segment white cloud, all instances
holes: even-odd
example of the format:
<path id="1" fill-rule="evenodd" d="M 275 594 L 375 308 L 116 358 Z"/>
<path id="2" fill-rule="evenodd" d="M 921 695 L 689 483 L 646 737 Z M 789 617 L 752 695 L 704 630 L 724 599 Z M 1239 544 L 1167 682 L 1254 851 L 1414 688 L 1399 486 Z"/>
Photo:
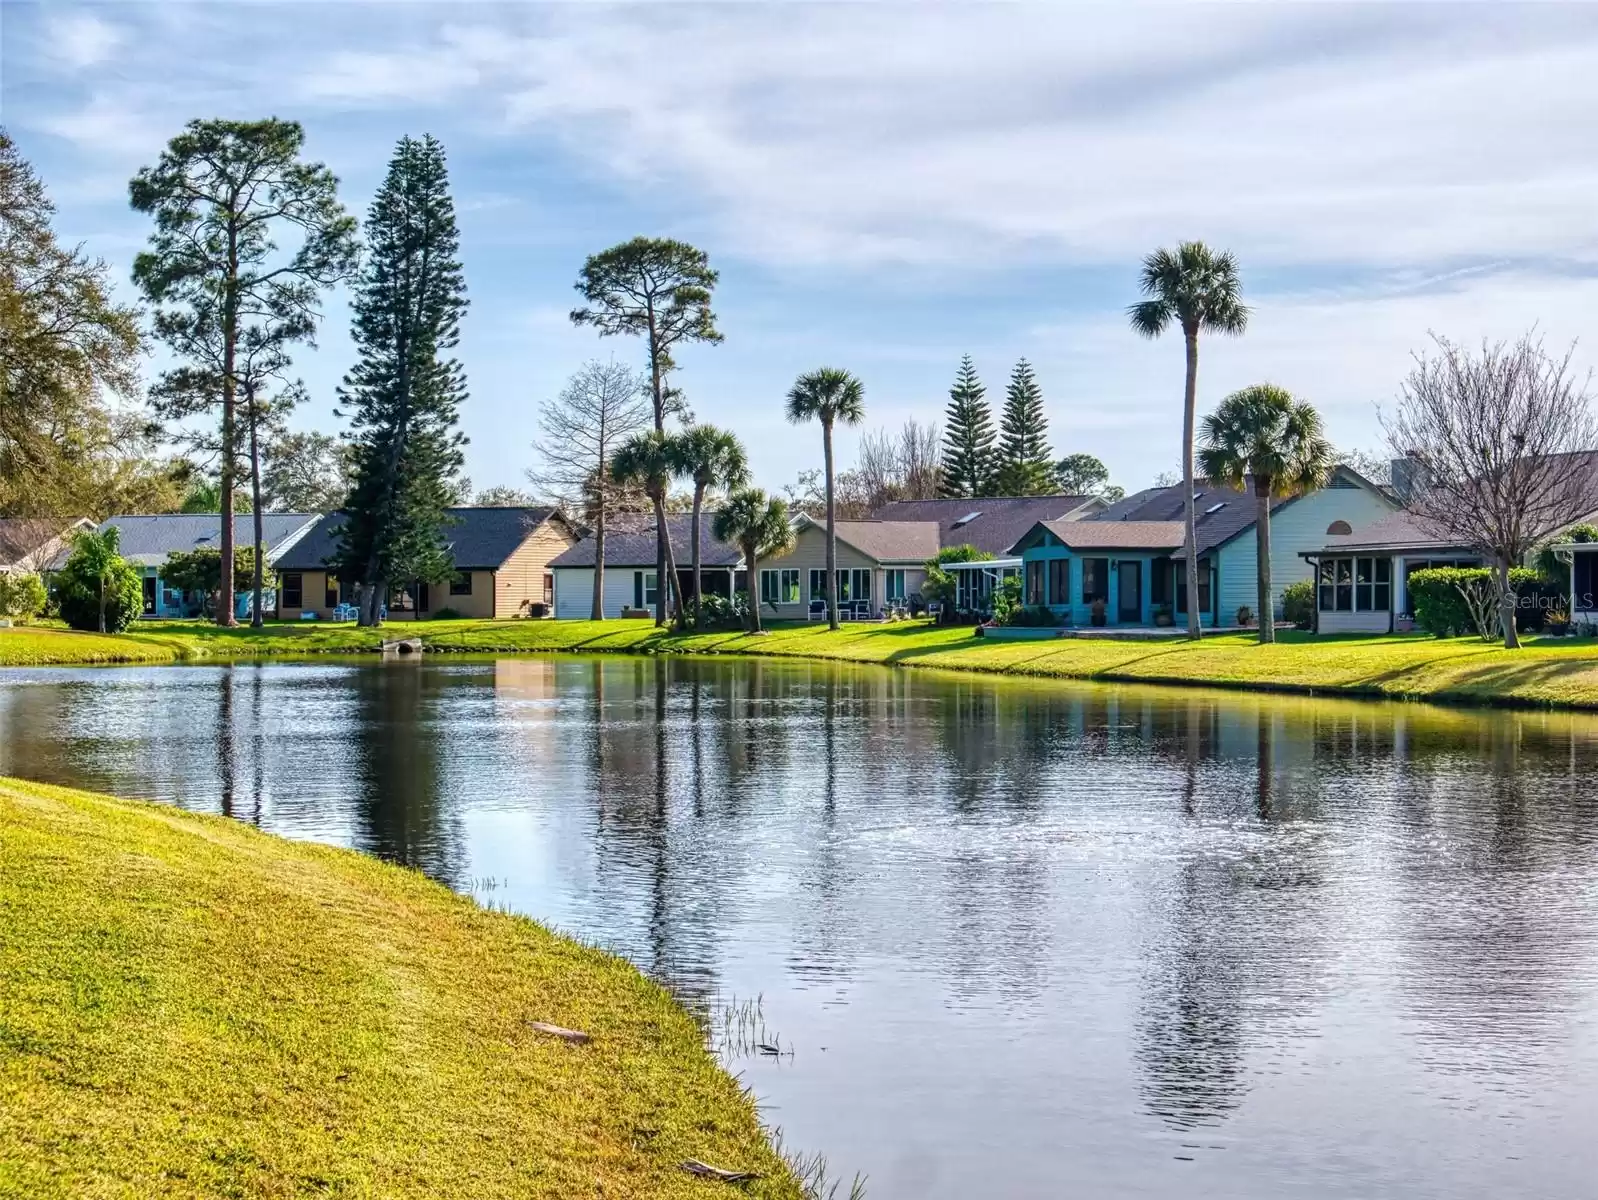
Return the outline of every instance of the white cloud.
<path id="1" fill-rule="evenodd" d="M 1327 8 L 1162 10 L 1159 23 L 1136 9 L 975 7 L 906 10 L 865 7 L 719 6 L 709 9 L 577 9 L 446 28 L 405 46 L 335 55 L 307 81 L 312 94 L 381 99 L 403 94 L 498 112 L 514 128 L 553 137 L 616 178 L 686 189 L 745 251 L 777 262 L 1010 259 L 1040 255 L 1106 261 L 1193 233 L 1236 247 L 1255 261 L 1413 263 L 1462 257 L 1594 254 L 1589 199 L 1598 183 L 1589 110 L 1597 95 L 1598 13 L 1580 10 L 1440 10 Z"/>
<path id="2" fill-rule="evenodd" d="M 54 15 L 46 24 L 44 32 L 46 49 L 54 60 L 75 71 L 99 65 L 108 60 L 123 41 L 122 30 L 86 11 Z"/>

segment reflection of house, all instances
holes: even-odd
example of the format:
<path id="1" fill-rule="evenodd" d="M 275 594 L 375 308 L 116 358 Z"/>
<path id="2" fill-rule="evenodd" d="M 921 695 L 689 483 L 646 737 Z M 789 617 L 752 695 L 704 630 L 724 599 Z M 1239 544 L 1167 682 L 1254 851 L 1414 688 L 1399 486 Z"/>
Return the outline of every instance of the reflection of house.
<path id="1" fill-rule="evenodd" d="M 554 600 L 550 561 L 572 544 L 577 536 L 562 513 L 551 507 L 463 507 L 449 509 L 442 537 L 448 543 L 456 574 L 446 581 L 420 581 L 392 590 L 388 602 L 389 615 L 419 617 L 446 610 L 468 617 L 505 618 L 547 613 Z M 327 565 L 337 552 L 336 536 L 343 523 L 342 513 L 323 516 L 311 531 L 276 562 L 280 585 L 279 616 L 296 620 L 309 613 L 326 620 L 341 602 L 354 602 L 355 589 L 336 578 Z"/>
<path id="2" fill-rule="evenodd" d="M 1417 570 L 1436 567 L 1475 567 L 1483 564 L 1479 553 L 1429 529 L 1412 512 L 1398 511 L 1367 525 L 1330 531 L 1320 547 L 1301 552 L 1303 558 L 1314 565 L 1316 585 L 1316 631 L 1324 633 L 1370 632 L 1379 634 L 1411 628 L 1412 614 L 1408 591 L 1408 578 Z"/>
<path id="3" fill-rule="evenodd" d="M 613 515 L 607 522 L 603 587 L 603 609 L 605 617 L 621 617 L 623 609 L 654 609 L 657 592 L 657 532 L 653 514 L 625 513 Z M 562 552 L 550 565 L 554 578 L 554 615 L 566 619 L 591 618 L 596 554 L 595 543 L 591 534 Z M 744 587 L 741 553 L 736 546 L 718 541 L 712 534 L 713 515 L 705 512 L 701 517 L 701 557 L 704 594 L 726 596 Z M 692 595 L 691 546 L 692 514 L 669 514 L 666 521 L 683 597 Z"/>
<path id="4" fill-rule="evenodd" d="M 221 528 L 220 514 L 117 515 L 98 525 L 99 532 L 115 526 L 119 531 L 119 554 L 139 569 L 143 587 L 143 615 L 147 617 L 196 616 L 202 611 L 204 597 L 194 593 L 183 594 L 165 585 L 162 573 L 168 557 L 173 553 L 220 548 Z M 264 561 L 268 567 L 306 535 L 318 519 L 318 514 L 262 514 Z M 251 514 L 235 514 L 234 535 L 238 548 L 253 546 L 255 517 Z M 65 563 L 67 552 L 63 550 L 52 565 L 55 570 Z M 245 581 L 236 581 L 237 590 L 247 590 Z"/>
<path id="5" fill-rule="evenodd" d="M 1090 619 L 1096 602 L 1102 603 L 1107 624 L 1147 624 L 1161 609 L 1180 625 L 1186 615 L 1183 488 L 1179 485 L 1146 489 L 1081 520 L 1039 522 L 1010 551 L 1024 561 L 1023 603 L 1047 606 L 1078 624 Z M 1201 482 L 1195 490 L 1199 591 L 1197 602 L 1203 623 L 1230 626 L 1241 608 L 1256 607 L 1257 578 L 1255 532 L 1256 501 L 1252 493 Z M 1325 488 L 1277 501 L 1271 509 L 1273 607 L 1278 615 L 1285 587 L 1311 576 L 1301 552 L 1324 543 L 1328 530 L 1366 523 L 1391 512 L 1394 504 L 1381 490 L 1347 468 L 1339 468 Z"/>
<path id="6" fill-rule="evenodd" d="M 93 529 L 93 522 L 86 518 L 70 521 L 54 518 L 0 518 L 0 573 L 36 573 L 53 569 L 57 560 L 64 561 L 69 536 L 78 529 Z"/>

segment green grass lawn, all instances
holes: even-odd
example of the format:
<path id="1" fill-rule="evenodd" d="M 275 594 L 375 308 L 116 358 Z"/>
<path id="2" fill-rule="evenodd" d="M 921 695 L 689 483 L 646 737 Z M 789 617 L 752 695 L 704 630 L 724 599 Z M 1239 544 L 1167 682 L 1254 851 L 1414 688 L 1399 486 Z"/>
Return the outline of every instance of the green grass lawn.
<path id="1" fill-rule="evenodd" d="M 1500 703 L 1598 708 L 1598 642 L 1543 638 L 1514 653 L 1468 638 L 1441 640 L 1422 635 L 1324 637 L 1287 632 L 1276 646 L 1262 647 L 1247 633 L 1210 636 L 1200 642 L 1091 639 L 1003 642 L 976 639 L 969 628 L 936 628 L 924 622 L 848 625 L 833 633 L 820 624 L 780 625 L 762 636 L 728 633 L 678 635 L 658 630 L 647 621 L 400 621 L 373 632 L 346 625 L 271 623 L 263 631 L 221 629 L 197 623 L 149 623 L 111 640 L 49 629 L 0 630 L 0 665 L 52 662 L 116 661 L 115 646 L 126 647 L 125 661 L 371 651 L 384 638 L 417 636 L 432 650 L 507 653 L 564 651 L 757 654 L 1056 677 L 1395 696 L 1455 702 Z"/>
<path id="2" fill-rule="evenodd" d="M 557 936 L 529 920 L 488 911 L 415 874 L 349 852 L 278 839 L 224 819 L 0 778 L 0 1195 L 36 1197 L 357 1197 L 386 1198 L 800 1196 L 799 1185 L 761 1132 L 752 1101 L 705 1051 L 700 1028 L 668 994 L 621 960 Z M 764 1174 L 743 1193 L 687 1175 L 678 1164 L 690 1158 Z M 532 1020 L 590 1032 L 591 1043 L 575 1046 L 533 1031 Z"/>

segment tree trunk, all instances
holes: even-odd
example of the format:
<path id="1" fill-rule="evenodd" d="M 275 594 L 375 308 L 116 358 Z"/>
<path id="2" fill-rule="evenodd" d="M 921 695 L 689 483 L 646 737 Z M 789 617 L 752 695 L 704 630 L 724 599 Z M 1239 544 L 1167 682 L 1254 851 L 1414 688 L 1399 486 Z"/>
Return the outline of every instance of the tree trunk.
<path id="1" fill-rule="evenodd" d="M 657 569 L 657 627 L 666 624 L 665 616 L 668 606 L 680 614 L 682 602 L 670 540 L 663 494 L 653 498 L 657 522 L 657 537 L 659 556 L 663 561 Z"/>
<path id="2" fill-rule="evenodd" d="M 103 634 L 107 633 L 106 612 L 107 607 L 105 578 L 103 572 L 99 579 L 98 629 L 99 633 Z"/>
<path id="3" fill-rule="evenodd" d="M 1196 521 L 1194 491 L 1194 434 L 1196 414 L 1196 382 L 1198 347 L 1197 324 L 1184 328 L 1186 356 L 1183 438 L 1184 514 L 1186 546 L 1186 576 L 1188 636 L 1196 641 L 1201 635 L 1198 581 L 1198 558 L 1196 550 Z"/>
<path id="4" fill-rule="evenodd" d="M 840 626 L 837 602 L 834 469 L 831 421 L 824 419 L 822 423 L 823 433 L 825 477 L 825 497 L 827 532 L 825 562 L 826 577 L 825 585 L 830 630 L 838 630 Z"/>
<path id="5" fill-rule="evenodd" d="M 1509 578 L 1510 567 L 1507 560 L 1500 560 L 1496 567 L 1500 591 L 1500 619 L 1503 629 L 1504 645 L 1506 649 L 1520 649 L 1520 642 L 1516 625 L 1516 597 Z"/>
<path id="6" fill-rule="evenodd" d="M 360 625 L 375 628 L 382 626 L 382 611 L 386 598 L 387 585 L 380 582 L 365 583 L 362 598 Z"/>
<path id="7" fill-rule="evenodd" d="M 604 618 L 604 586 L 606 526 L 604 501 L 602 497 L 597 507 L 595 525 L 595 559 L 591 619 L 597 621 Z"/>
<path id="8" fill-rule="evenodd" d="M 746 591 L 751 633 L 762 633 L 761 615 L 759 607 L 758 584 L 758 548 L 751 544 L 745 546 L 746 570 Z"/>
<path id="9" fill-rule="evenodd" d="M 701 553 L 700 521 L 705 488 L 696 482 L 693 502 L 692 519 L 692 527 L 690 536 L 691 554 L 692 595 L 695 606 L 694 615 L 694 625 L 696 630 L 703 630 Z"/>
<path id="10" fill-rule="evenodd" d="M 263 603 L 264 575 L 264 536 L 261 492 L 257 408 L 253 386 L 249 393 L 248 424 L 253 516 L 253 537 L 254 559 L 252 573 L 252 603 L 251 628 L 261 628 L 264 624 Z"/>
<path id="11" fill-rule="evenodd" d="M 1272 598 L 1270 553 L 1271 547 L 1270 525 L 1272 481 L 1268 478 L 1262 481 L 1256 476 L 1255 487 L 1257 503 L 1256 536 L 1257 576 L 1257 603 L 1258 639 L 1261 644 L 1274 643 L 1275 639 Z"/>
<path id="12" fill-rule="evenodd" d="M 223 628 L 236 626 L 232 602 L 234 583 L 234 544 L 233 513 L 235 430 L 237 323 L 238 315 L 238 275 L 237 226 L 230 223 L 228 230 L 229 254 L 229 273 L 224 285 L 223 309 L 222 420 L 220 484 L 220 591 L 224 602 L 218 605 L 214 621 Z"/>

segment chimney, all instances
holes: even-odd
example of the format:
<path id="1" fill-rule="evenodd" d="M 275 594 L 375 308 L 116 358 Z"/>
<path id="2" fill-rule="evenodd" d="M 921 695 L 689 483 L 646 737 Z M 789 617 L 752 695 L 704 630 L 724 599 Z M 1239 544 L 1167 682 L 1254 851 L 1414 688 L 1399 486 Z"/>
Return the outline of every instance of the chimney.
<path id="1" fill-rule="evenodd" d="M 1418 457 L 1412 452 L 1390 461 L 1391 488 L 1401 505 L 1408 506 L 1425 481 L 1425 467 Z"/>

